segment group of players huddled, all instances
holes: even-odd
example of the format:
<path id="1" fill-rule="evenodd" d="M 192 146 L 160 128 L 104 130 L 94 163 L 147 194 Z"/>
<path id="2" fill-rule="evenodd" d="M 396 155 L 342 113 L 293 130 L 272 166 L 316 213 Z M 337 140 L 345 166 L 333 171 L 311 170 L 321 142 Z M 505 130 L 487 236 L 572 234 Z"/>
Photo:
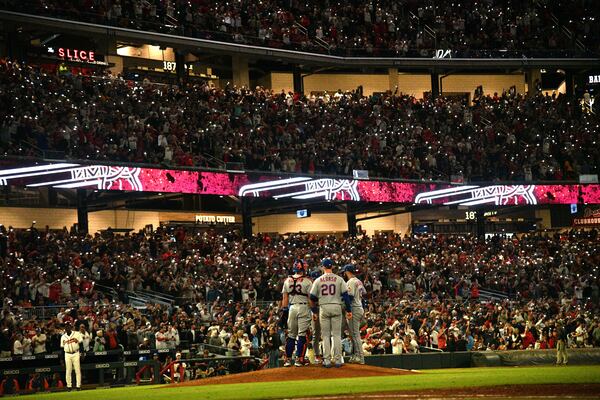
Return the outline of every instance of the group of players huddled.
<path id="1" fill-rule="evenodd" d="M 355 265 L 349 264 L 342 267 L 340 271 L 348 281 L 333 273 L 334 263 L 330 258 L 321 260 L 321 269 L 309 273 L 306 262 L 301 259 L 295 261 L 292 275 L 285 279 L 282 290 L 282 323 L 287 322 L 287 331 L 284 367 L 309 365 L 310 361 L 306 356 L 307 347 L 310 340 L 314 351 L 316 364 L 322 364 L 326 368 L 343 366 L 341 337 L 344 320 L 347 325 L 355 351 L 350 363 L 365 364 L 360 333 L 360 324 L 364 315 L 363 304 L 365 292 L 363 284 L 356 276 L 357 271 Z M 322 341 L 322 351 L 319 342 Z"/>

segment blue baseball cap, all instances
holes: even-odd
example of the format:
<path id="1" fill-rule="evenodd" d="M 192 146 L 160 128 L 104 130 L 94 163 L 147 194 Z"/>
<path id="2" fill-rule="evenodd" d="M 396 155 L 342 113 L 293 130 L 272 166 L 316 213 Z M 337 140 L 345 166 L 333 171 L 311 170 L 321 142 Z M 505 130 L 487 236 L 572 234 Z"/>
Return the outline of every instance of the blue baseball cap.
<path id="1" fill-rule="evenodd" d="M 342 268 L 342 272 L 346 272 L 355 273 L 356 269 L 354 265 L 352 264 L 347 264 Z"/>
<path id="2" fill-rule="evenodd" d="M 321 265 L 326 268 L 331 268 L 333 265 L 333 261 L 331 259 L 327 258 L 326 258 L 322 260 Z"/>

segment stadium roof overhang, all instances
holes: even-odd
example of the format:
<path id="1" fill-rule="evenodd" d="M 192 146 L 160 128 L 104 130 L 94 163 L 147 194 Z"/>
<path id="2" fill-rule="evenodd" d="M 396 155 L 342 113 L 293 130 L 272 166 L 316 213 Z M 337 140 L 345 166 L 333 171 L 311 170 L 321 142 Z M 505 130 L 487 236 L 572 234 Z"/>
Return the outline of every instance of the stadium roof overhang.
<path id="1" fill-rule="evenodd" d="M 260 59 L 269 59 L 281 62 L 338 67 L 385 67 L 402 69 L 436 69 L 485 70 L 539 68 L 565 68 L 570 69 L 587 68 L 600 63 L 600 58 L 443 58 L 439 59 L 429 58 L 392 58 L 370 57 L 345 57 L 232 43 L 130 29 L 26 14 L 0 10 L 0 20 L 15 24 L 26 24 L 31 27 L 50 28 L 56 32 L 77 33 L 88 36 L 109 36 L 115 40 L 174 47 L 181 50 L 196 51 L 200 50 L 231 55 L 245 55 Z"/>

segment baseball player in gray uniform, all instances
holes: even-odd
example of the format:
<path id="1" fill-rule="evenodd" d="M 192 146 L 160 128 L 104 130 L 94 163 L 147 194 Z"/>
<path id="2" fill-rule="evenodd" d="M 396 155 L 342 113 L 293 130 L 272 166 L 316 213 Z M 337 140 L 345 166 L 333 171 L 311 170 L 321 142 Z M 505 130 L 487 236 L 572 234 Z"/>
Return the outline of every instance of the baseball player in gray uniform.
<path id="1" fill-rule="evenodd" d="M 296 260 L 294 264 L 293 275 L 288 277 L 284 282 L 282 290 L 282 308 L 283 312 L 288 314 L 287 321 L 288 333 L 286 338 L 284 367 L 288 367 L 292 365 L 292 358 L 295 346 L 296 348 L 296 359 L 294 364 L 297 368 L 305 365 L 305 355 L 308 341 L 307 336 L 311 321 L 308 297 L 312 286 L 312 280 L 306 274 L 306 263 L 302 260 Z"/>
<path id="2" fill-rule="evenodd" d="M 365 364 L 364 355 L 360 333 L 360 324 L 364 315 L 363 304 L 362 305 L 363 297 L 366 293 L 366 292 L 362 282 L 355 276 L 356 270 L 355 265 L 349 264 L 343 267 L 343 273 L 347 279 L 348 293 L 351 299 L 352 309 L 352 317 L 347 321 L 353 345 L 353 356 L 350 361 L 352 363 Z"/>
<path id="3" fill-rule="evenodd" d="M 322 364 L 322 353 L 320 344 L 321 336 L 321 331 L 320 322 L 318 318 L 314 319 L 311 319 L 311 339 L 312 347 L 314 352 L 315 360 L 315 364 Z M 310 273 L 310 278 L 314 281 L 321 276 L 321 270 L 315 270 Z"/>
<path id="4" fill-rule="evenodd" d="M 336 368 L 342 366 L 341 332 L 342 326 L 342 304 L 345 304 L 348 319 L 352 319 L 351 306 L 351 302 L 348 292 L 346 282 L 339 276 L 332 273 L 333 263 L 330 259 L 323 259 L 322 264 L 324 274 L 315 280 L 310 291 L 310 296 L 311 310 L 313 314 L 313 319 L 317 319 L 317 311 L 320 321 L 323 344 L 323 365 L 326 369 L 331 367 L 332 353 L 332 338 L 333 340 L 333 359 Z"/>

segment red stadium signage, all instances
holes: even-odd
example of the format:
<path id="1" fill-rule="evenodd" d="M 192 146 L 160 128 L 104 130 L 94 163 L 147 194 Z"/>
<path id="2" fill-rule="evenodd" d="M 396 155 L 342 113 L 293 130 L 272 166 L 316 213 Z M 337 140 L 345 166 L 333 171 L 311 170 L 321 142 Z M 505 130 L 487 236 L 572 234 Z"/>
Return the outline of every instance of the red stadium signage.
<path id="1" fill-rule="evenodd" d="M 498 185 L 464 185 L 373 180 L 362 180 L 298 175 L 284 176 L 255 173 L 240 173 L 201 171 L 196 169 L 170 169 L 148 168 L 126 165 L 97 165 L 73 163 L 46 163 L 30 165 L 6 165 L 0 168 L 0 185 L 12 185 L 30 187 L 51 187 L 59 189 L 72 189 L 76 188 L 104 190 L 199 194 L 303 200 L 309 199 L 416 204 L 460 205 L 464 206 L 485 205 L 491 206 L 557 204 L 600 204 L 600 184 L 548 185 L 524 184 Z"/>
<path id="2" fill-rule="evenodd" d="M 93 50 L 89 50 L 73 49 L 60 47 L 58 50 L 58 57 L 68 60 L 84 62 L 92 62 L 90 63 L 96 62 L 95 56 L 95 52 Z"/>
<path id="3" fill-rule="evenodd" d="M 584 212 L 583 218 L 576 218 L 572 221 L 574 226 L 596 226 L 600 225 L 600 209 L 596 209 L 586 208 Z"/>

